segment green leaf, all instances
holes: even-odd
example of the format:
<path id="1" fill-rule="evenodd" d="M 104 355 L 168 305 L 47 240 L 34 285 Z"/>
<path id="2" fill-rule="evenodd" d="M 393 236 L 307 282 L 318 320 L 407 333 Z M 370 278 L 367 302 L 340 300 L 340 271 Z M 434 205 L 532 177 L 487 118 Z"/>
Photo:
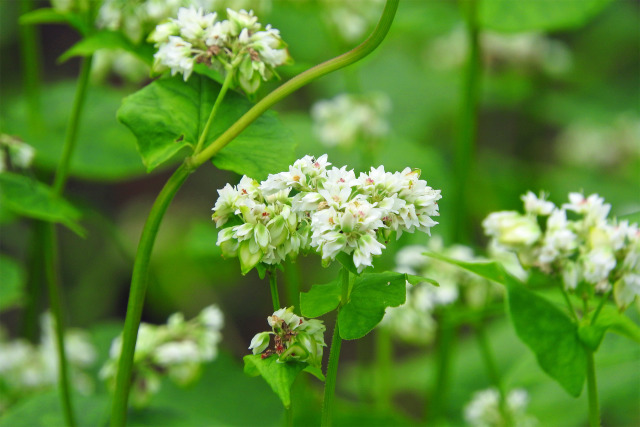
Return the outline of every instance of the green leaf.
<path id="1" fill-rule="evenodd" d="M 76 43 L 59 57 L 58 61 L 62 63 L 73 57 L 80 56 L 88 56 L 93 54 L 100 49 L 109 49 L 114 50 L 121 49 L 133 54 L 150 66 L 153 61 L 153 48 L 145 43 L 138 46 L 133 43 L 125 36 L 120 32 L 108 30 L 103 30 L 90 35 Z"/>
<path id="2" fill-rule="evenodd" d="M 51 23 L 66 23 L 73 27 L 82 34 L 88 34 L 91 28 L 82 16 L 73 12 L 63 12 L 50 8 L 40 8 L 24 14 L 19 19 L 20 24 L 25 25 Z"/>
<path id="3" fill-rule="evenodd" d="M 321 316 L 337 308 L 341 299 L 341 280 L 339 279 L 327 284 L 317 285 L 313 285 L 308 292 L 304 292 L 300 293 L 300 307 L 302 316 L 313 318 Z"/>
<path id="4" fill-rule="evenodd" d="M 195 146 L 204 127 L 220 89 L 219 84 L 203 76 L 194 73 L 186 83 L 178 76 L 157 80 L 124 100 L 117 117 L 134 133 L 138 140 L 138 149 L 149 172 L 190 146 Z M 213 158 L 214 164 L 219 168 L 233 171 L 239 174 L 245 174 L 259 180 L 266 178 L 268 174 L 285 170 L 294 159 L 294 144 L 289 133 L 281 124 L 274 113 L 266 113 L 253 123 Z M 236 92 L 228 92 L 208 133 L 205 145 L 209 144 L 225 131 L 253 105 Z"/>
<path id="5" fill-rule="evenodd" d="M 439 287 L 439 283 L 436 280 L 428 278 L 423 276 L 413 275 L 407 274 L 407 280 L 410 284 L 415 285 L 426 282 L 429 283 L 434 286 Z"/>
<path id="6" fill-rule="evenodd" d="M 516 278 L 510 274 L 497 262 L 468 262 L 451 259 L 435 253 L 427 253 L 426 255 L 457 265 L 488 279 L 496 281 L 506 286 L 508 295 L 507 299 L 511 320 L 518 336 L 534 353 L 541 368 L 554 379 L 570 394 L 575 397 L 580 395 L 586 375 L 586 353 L 579 335 L 577 325 L 563 312 L 551 302 L 529 290 Z"/>
<path id="7" fill-rule="evenodd" d="M 84 235 L 84 230 L 77 222 L 81 215 L 79 211 L 64 199 L 53 194 L 51 188 L 29 177 L 9 172 L 0 174 L 0 202 L 15 213 L 36 219 L 63 224 L 79 235 Z"/>
<path id="8" fill-rule="evenodd" d="M 340 336 L 344 339 L 357 339 L 361 338 L 371 331 L 383 318 L 387 307 L 395 307 L 404 303 L 406 299 L 406 274 L 391 272 L 363 274 L 355 279 L 349 301 L 340 309 L 338 317 Z"/>
<path id="9" fill-rule="evenodd" d="M 640 344 L 640 327 L 625 315 L 612 306 L 605 305 L 600 312 L 594 325 L 589 324 L 590 319 L 585 319 L 585 324 L 580 326 L 578 332 L 581 340 L 593 351 L 597 350 L 607 330 L 611 330 Z"/>
<path id="10" fill-rule="evenodd" d="M 0 311 L 18 305 L 22 304 L 24 293 L 25 273 L 21 266 L 13 259 L 4 255 L 0 255 L 0 277 L 2 277 L 2 284 L 0 287 Z"/>
<path id="11" fill-rule="evenodd" d="M 78 132 L 78 139 L 70 167 L 70 175 L 83 179 L 112 181 L 125 179 L 145 174 L 145 169 L 136 150 L 135 139 L 126 127 L 117 122 L 116 113 L 126 92 L 112 87 L 89 87 L 87 94 L 86 104 Z M 36 149 L 34 166 L 54 172 L 60 161 L 73 100 L 76 89 L 76 81 L 63 81 L 42 88 L 42 105 L 46 107 L 42 126 L 34 126 L 29 123 L 28 104 L 26 97 L 18 96 L 12 99 L 4 99 L 0 106 L 0 119 L 3 132 L 18 136 Z"/>
<path id="12" fill-rule="evenodd" d="M 353 256 L 344 252 L 340 252 L 336 257 L 336 260 L 345 268 L 351 273 L 357 276 L 361 275 L 360 274 L 357 269 L 355 265 L 353 260 Z"/>
<path id="13" fill-rule="evenodd" d="M 479 2 L 478 16 L 481 27 L 504 32 L 519 32 L 530 31 L 551 30 L 580 27 L 602 10 L 612 0 L 567 0 L 563 1 L 551 0 L 528 0 L 524 1 L 504 0 L 484 0 Z"/>
<path id="14" fill-rule="evenodd" d="M 66 421 L 60 403 L 60 398 L 57 391 L 47 391 L 22 400 L 7 410 L 3 415 L 0 421 L 0 426 L 5 427 L 61 426 L 66 425 Z M 75 393 L 72 398 L 77 407 L 82 409 L 76 411 L 76 422 L 79 427 L 84 427 L 105 425 L 109 419 L 110 400 L 108 395 L 85 396 Z"/>
<path id="15" fill-rule="evenodd" d="M 289 408 L 291 404 L 291 397 L 290 393 L 292 385 L 300 372 L 304 370 L 307 364 L 299 362 L 287 362 L 283 363 L 279 362 L 277 356 L 273 355 L 263 359 L 261 355 L 248 355 L 243 358 L 245 365 L 245 374 L 252 376 L 256 376 L 261 375 L 279 397 L 286 408 Z"/>
<path id="16" fill-rule="evenodd" d="M 321 381 L 325 381 L 326 378 L 322 372 L 321 368 L 315 366 L 307 365 L 304 370 L 304 372 L 306 372 L 314 376 Z"/>

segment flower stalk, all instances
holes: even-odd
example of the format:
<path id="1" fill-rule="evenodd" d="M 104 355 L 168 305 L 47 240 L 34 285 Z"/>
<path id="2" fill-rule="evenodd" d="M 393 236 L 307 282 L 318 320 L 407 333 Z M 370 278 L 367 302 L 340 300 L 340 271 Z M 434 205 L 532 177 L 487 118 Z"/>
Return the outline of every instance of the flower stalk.
<path id="1" fill-rule="evenodd" d="M 595 367 L 594 352 L 585 348 L 585 350 L 587 357 L 587 387 L 588 395 L 589 417 L 589 423 L 590 427 L 600 427 L 600 414 Z"/>

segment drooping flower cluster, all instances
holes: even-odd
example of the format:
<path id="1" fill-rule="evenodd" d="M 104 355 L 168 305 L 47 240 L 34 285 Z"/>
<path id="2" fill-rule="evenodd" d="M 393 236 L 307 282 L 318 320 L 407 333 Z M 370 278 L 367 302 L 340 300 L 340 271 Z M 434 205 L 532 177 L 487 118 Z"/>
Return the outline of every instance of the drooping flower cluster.
<path id="1" fill-rule="evenodd" d="M 323 349 L 326 345 L 324 341 L 324 333 L 326 329 L 322 321 L 315 319 L 306 319 L 293 313 L 293 307 L 279 309 L 266 319 L 273 330 L 256 334 L 251 341 L 249 349 L 251 349 L 254 355 L 261 354 L 263 359 L 275 354 L 280 362 L 294 361 L 305 362 L 312 366 L 320 367 L 322 362 Z M 275 336 L 272 348 L 268 348 L 271 343 L 271 335 Z"/>
<path id="2" fill-rule="evenodd" d="M 572 62 L 571 53 L 565 44 L 560 41 L 552 39 L 541 33 L 502 34 L 489 31 L 483 31 L 479 40 L 484 63 L 486 68 L 493 71 L 498 70 L 506 65 L 511 68 L 539 69 L 550 75 L 559 75 L 565 73 L 571 68 Z M 468 42 L 465 27 L 457 26 L 449 33 L 434 40 L 429 47 L 427 53 L 427 58 L 432 67 L 446 70 L 459 67 L 463 65 L 468 55 Z"/>
<path id="3" fill-rule="evenodd" d="M 252 179 L 244 177 L 238 187 L 227 186 L 218 192 L 220 196 L 214 207 L 213 218 L 219 228 L 233 218 L 233 223 L 219 233 L 218 243 L 227 255 L 239 255 L 244 274 L 259 263 L 276 264 L 287 256 L 295 257 L 300 250 L 314 249 L 322 255 L 323 261 L 326 265 L 342 252 L 351 256 L 359 272 L 372 264 L 372 255 L 380 255 L 385 246 L 381 241 L 386 241 L 394 232 L 398 238 L 405 231 L 411 233 L 417 230 L 429 233 L 431 228 L 438 223 L 431 218 L 438 215 L 437 201 L 441 198 L 440 191 L 427 186 L 426 181 L 419 179 L 420 171 L 407 168 L 400 172 L 385 172 L 384 167 L 374 168 L 356 178 L 354 171 L 335 167 L 328 169 L 327 154 L 317 158 L 306 156 L 298 160 L 285 172 L 271 175 L 259 185 Z"/>
<path id="4" fill-rule="evenodd" d="M 389 124 L 386 117 L 390 109 L 390 100 L 383 94 L 377 93 L 363 95 L 347 94 L 341 94 L 330 100 L 322 100 L 315 103 L 311 110 L 311 115 L 314 121 L 314 131 L 320 141 L 327 146 L 350 146 L 359 141 L 369 142 L 386 136 L 389 131 Z"/>
<path id="5" fill-rule="evenodd" d="M 0 134 L 0 173 L 11 167 L 23 169 L 29 168 L 35 155 L 35 149 L 30 145 L 26 143 L 17 137 L 5 134 Z"/>
<path id="6" fill-rule="evenodd" d="M 569 202 L 560 207 L 530 192 L 522 197 L 525 213 L 506 211 L 492 213 L 483 222 L 485 233 L 492 238 L 494 244 L 515 252 L 524 268 L 535 267 L 546 273 L 560 275 L 567 289 L 589 294 L 594 291 L 607 292 L 613 287 L 616 303 L 622 308 L 628 306 L 640 292 L 640 232 L 637 224 L 607 218 L 612 205 L 604 203 L 604 199 L 595 194 L 586 197 L 580 193 L 569 193 Z"/>
<path id="7" fill-rule="evenodd" d="M 450 305 L 459 301 L 471 307 L 482 307 L 487 301 L 500 295 L 501 288 L 482 278 L 448 263 L 424 255 L 425 252 L 439 253 L 449 258 L 467 261 L 478 261 L 471 248 L 461 245 L 444 246 L 442 239 L 438 236 L 433 236 L 426 245 L 414 245 L 405 247 L 396 254 L 396 271 L 431 278 L 437 281 L 440 286 L 435 287 L 427 283 L 407 286 L 407 300 L 402 306 L 387 309 L 381 326 L 393 329 L 393 335 L 411 343 L 422 344 L 428 343 L 433 339 L 436 324 L 433 314 L 438 307 Z"/>
<path id="8" fill-rule="evenodd" d="M 177 17 L 157 26 L 149 40 L 155 43 L 158 51 L 155 55 L 154 71 L 160 72 L 170 68 L 172 75 L 182 73 L 185 81 L 189 78 L 196 63 L 202 63 L 224 75 L 233 72 L 233 87 L 241 87 L 248 95 L 256 92 L 262 80 L 266 81 L 277 75 L 274 68 L 290 61 L 290 56 L 278 30 L 268 25 L 264 28 L 252 11 L 241 10 L 237 12 L 227 8 L 227 20 L 219 21 L 217 13 L 204 13 L 202 9 L 191 8 L 178 9 Z"/>
<path id="9" fill-rule="evenodd" d="M 0 330 L 0 414 L 13 403 L 33 393 L 55 388 L 58 383 L 58 372 L 59 366 L 54 321 L 50 313 L 45 313 L 41 318 L 41 337 L 39 345 L 35 345 L 23 339 L 7 340 L 4 330 Z M 72 385 L 79 393 L 88 394 L 92 392 L 94 385 L 90 376 L 84 371 L 96 361 L 96 351 L 92 344 L 89 336 L 85 331 L 74 329 L 68 329 L 65 333 L 65 349 Z"/>
<path id="10" fill-rule="evenodd" d="M 522 389 L 513 389 L 506 396 L 505 408 L 508 414 L 503 414 L 500 409 L 500 395 L 498 390 L 492 388 L 476 392 L 473 396 L 471 401 L 465 406 L 464 413 L 465 421 L 474 427 L 501 427 L 510 425 L 516 427 L 532 427 L 538 425 L 537 420 L 526 412 L 529 401 L 528 393 Z"/>
<path id="11" fill-rule="evenodd" d="M 221 339 L 221 330 L 223 326 L 223 314 L 216 306 L 208 306 L 201 311 L 199 315 L 190 321 L 186 321 L 181 313 L 175 313 L 169 317 L 167 324 L 157 325 L 141 323 L 138 332 L 138 337 L 135 350 L 131 391 L 132 403 L 138 407 L 146 406 L 152 395 L 159 391 L 162 375 L 166 375 L 179 385 L 186 385 L 197 379 L 203 363 L 214 360 L 217 355 L 217 347 Z M 120 335 L 111 343 L 110 358 L 101 369 L 100 377 L 108 382 L 109 388 L 114 389 L 117 369 L 122 347 L 122 336 Z"/>

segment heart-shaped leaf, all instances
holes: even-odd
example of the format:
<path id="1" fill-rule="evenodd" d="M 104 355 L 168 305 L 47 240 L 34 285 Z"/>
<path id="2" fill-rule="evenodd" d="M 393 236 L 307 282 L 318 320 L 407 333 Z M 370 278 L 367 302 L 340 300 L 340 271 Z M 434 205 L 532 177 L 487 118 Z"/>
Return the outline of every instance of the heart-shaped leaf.
<path id="1" fill-rule="evenodd" d="M 307 364 L 299 362 L 278 362 L 278 357 L 274 355 L 264 358 L 259 355 L 248 355 L 243 358 L 245 365 L 244 371 L 247 375 L 254 376 L 261 375 L 281 400 L 285 407 L 289 408 L 291 404 L 291 387 L 300 372 L 306 369 Z"/>
<path id="2" fill-rule="evenodd" d="M 337 308 L 341 299 L 341 280 L 339 279 L 327 284 L 319 285 L 313 285 L 308 292 L 302 292 L 300 295 L 300 302 L 301 314 L 305 317 L 313 318 L 321 316 Z"/>

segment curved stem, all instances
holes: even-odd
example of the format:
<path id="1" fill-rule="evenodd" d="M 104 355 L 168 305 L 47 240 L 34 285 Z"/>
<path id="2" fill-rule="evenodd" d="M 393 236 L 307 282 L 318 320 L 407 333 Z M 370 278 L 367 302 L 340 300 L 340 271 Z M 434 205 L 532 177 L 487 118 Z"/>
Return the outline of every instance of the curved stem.
<path id="1" fill-rule="evenodd" d="M 119 361 L 115 392 L 112 409 L 111 426 L 123 426 L 126 422 L 128 397 L 132 371 L 134 351 L 147 287 L 148 270 L 151 255 L 156 236 L 162 219 L 173 197 L 192 171 L 184 163 L 173 174 L 162 189 L 153 205 L 142 232 L 137 252 L 133 270 L 129 299 L 123 334 L 123 340 L 121 356 Z"/>
<path id="2" fill-rule="evenodd" d="M 215 155 L 263 113 L 276 103 L 303 86 L 320 77 L 356 62 L 371 53 L 380 44 L 387 34 L 396 12 L 399 0 L 387 0 L 380 21 L 370 36 L 362 43 L 350 51 L 346 53 L 315 66 L 291 79 L 272 92 L 255 105 L 210 145 L 189 160 L 194 168 L 204 163 Z"/>
<path id="3" fill-rule="evenodd" d="M 71 115 L 66 134 L 64 143 L 62 156 L 57 168 L 53 185 L 54 194 L 61 195 L 67 180 L 71 160 L 77 140 L 77 135 L 82 111 L 86 98 L 86 94 L 91 70 L 92 56 L 89 56 L 82 60 L 81 70 L 74 99 Z"/>
<path id="4" fill-rule="evenodd" d="M 198 141 L 195 149 L 193 154 L 198 154 L 201 150 L 208 134 L 209 133 L 209 129 L 222 102 L 228 90 L 233 79 L 233 72 L 229 71 L 226 77 L 219 93 L 213 106 L 208 119 Z"/>
<path id="5" fill-rule="evenodd" d="M 469 52 L 466 66 L 463 73 L 462 95 L 459 122 L 459 131 L 455 146 L 454 174 L 456 191 L 454 195 L 456 209 L 454 211 L 455 228 L 457 235 L 457 241 L 464 242 L 468 240 L 470 233 L 467 209 L 468 192 L 470 176 L 470 172 L 473 168 L 473 159 L 475 155 L 477 124 L 477 116 L 480 88 L 480 57 L 479 30 L 477 22 L 477 0 L 468 0 L 462 5 L 467 7 L 466 14 L 466 23 Z"/>
<path id="6" fill-rule="evenodd" d="M 270 288 L 273 306 L 274 312 L 281 308 L 279 298 L 277 283 L 277 272 L 274 270 L 269 270 L 269 276 Z"/>
<path id="7" fill-rule="evenodd" d="M 43 248 L 45 273 L 54 325 L 58 362 L 59 376 L 58 380 L 59 384 L 61 401 L 66 424 L 71 427 L 76 426 L 71 399 L 71 392 L 70 388 L 64 338 L 63 312 L 58 279 L 57 256 L 56 230 L 54 224 L 45 224 L 42 238 Z"/>
<path id="8" fill-rule="evenodd" d="M 339 332 L 338 317 L 340 307 L 348 302 L 350 291 L 350 279 L 348 270 L 344 267 L 341 271 L 342 279 L 342 296 L 340 305 L 337 310 L 336 321 L 333 334 L 329 358 L 326 375 L 321 423 L 321 427 L 330 427 L 332 423 L 333 404 L 334 400 L 338 366 L 342 339 Z"/>
<path id="9" fill-rule="evenodd" d="M 600 427 L 600 413 L 597 386 L 594 357 L 594 352 L 585 348 L 587 355 L 587 380 L 589 412 L 589 423 L 590 427 Z"/>

